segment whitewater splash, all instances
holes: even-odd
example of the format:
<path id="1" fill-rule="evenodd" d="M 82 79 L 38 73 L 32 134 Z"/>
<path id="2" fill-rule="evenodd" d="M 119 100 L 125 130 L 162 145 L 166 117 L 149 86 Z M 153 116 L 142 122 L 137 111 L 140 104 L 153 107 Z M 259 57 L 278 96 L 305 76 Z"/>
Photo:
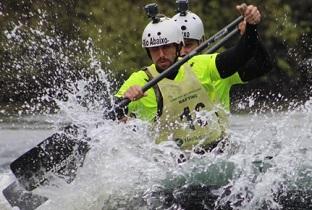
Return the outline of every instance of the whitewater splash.
<path id="1" fill-rule="evenodd" d="M 221 154 L 211 153 L 203 155 L 191 154 L 190 159 L 182 164 L 178 164 L 177 159 L 181 153 L 177 146 L 169 142 L 160 145 L 156 145 L 148 124 L 139 120 L 132 120 L 126 124 L 102 119 L 104 109 L 92 103 L 88 106 L 82 105 L 80 100 L 88 81 L 78 81 L 76 93 L 69 94 L 67 101 L 56 101 L 60 108 L 60 115 L 53 115 L 53 121 L 57 124 L 62 121 L 77 123 L 84 126 L 91 141 L 91 149 L 88 153 L 83 167 L 78 170 L 77 178 L 70 184 L 59 181 L 50 186 L 36 189 L 35 193 L 49 197 L 49 201 L 40 206 L 38 210 L 49 209 L 139 209 L 176 209 L 181 208 L 181 203 L 174 202 L 183 197 L 182 193 L 191 193 L 186 190 L 193 186 L 213 186 L 212 195 L 206 195 L 216 198 L 216 204 L 221 206 L 232 202 L 234 209 L 277 209 L 281 208 L 274 196 L 282 191 L 298 190 L 309 191 L 312 187 L 312 147 L 311 140 L 312 100 L 308 101 L 301 107 L 285 112 L 258 113 L 232 116 L 228 150 Z M 205 202 L 213 200 L 201 198 Z M 231 191 L 224 192 L 230 187 Z M 207 202 L 206 207 L 212 204 Z M 234 206 L 239 203 L 239 207 Z"/>
<path id="2" fill-rule="evenodd" d="M 39 107 L 27 103 L 23 106 L 32 114 L 46 103 L 52 102 L 56 104 L 57 114 L 44 113 L 56 131 L 64 125 L 70 123 L 82 126 L 87 130 L 87 134 L 91 139 L 91 149 L 86 158 L 83 167 L 78 170 L 77 178 L 69 185 L 61 180 L 43 188 L 38 188 L 34 192 L 48 197 L 49 201 L 40 206 L 37 210 L 76 209 L 149 209 L 180 208 L 180 203 L 174 202 L 183 196 L 183 190 L 195 186 L 214 186 L 211 197 L 216 196 L 218 205 L 229 203 L 239 203 L 240 207 L 232 207 L 239 209 L 260 209 L 264 207 L 277 209 L 281 208 L 274 198 L 274 194 L 281 190 L 310 190 L 312 181 L 312 146 L 311 141 L 312 99 L 306 102 L 303 106 L 290 111 L 239 115 L 232 115 L 229 143 L 229 149 L 221 154 L 211 153 L 203 155 L 191 154 L 190 160 L 178 165 L 177 158 L 182 153 L 177 146 L 169 142 L 158 145 L 154 143 L 154 135 L 150 132 L 149 125 L 139 120 L 133 120 L 127 124 L 119 123 L 103 119 L 103 114 L 113 102 L 113 92 L 106 72 L 101 67 L 101 63 L 96 58 L 96 54 L 93 50 L 91 40 L 87 40 L 84 46 L 72 54 L 65 51 L 61 46 L 76 46 L 76 42 L 69 42 L 64 44 L 59 36 L 53 37 L 47 35 L 40 30 L 32 29 L 24 33 L 19 32 L 24 26 L 19 23 L 14 25 L 13 29 L 5 33 L 9 41 L 7 46 L 14 45 L 14 49 L 18 49 L 19 44 L 26 43 L 27 55 L 22 59 L 17 56 L 14 60 L 11 70 L 36 69 L 33 65 L 37 62 L 37 68 L 49 71 L 49 63 L 57 63 L 55 72 L 50 72 L 54 80 L 64 77 L 63 73 L 74 69 L 75 63 L 80 61 L 78 54 L 86 51 L 88 63 L 87 69 L 91 69 L 94 75 L 87 78 L 82 74 L 72 83 L 62 85 L 56 84 L 54 88 L 44 90 L 45 94 L 36 99 Z M 10 173 L 1 172 L 0 186 L 6 187 L 14 179 Z M 1 209 L 12 209 L 2 196 L 0 203 Z M 252 96 L 248 102 L 249 107 L 255 105 Z M 41 55 L 34 57 L 32 52 L 42 51 Z M 23 88 L 27 84 L 24 80 L 20 79 Z M 201 198 L 203 202 L 208 202 L 210 198 Z M 231 189 L 230 193 L 224 194 L 227 188 Z M 19 78 L 23 78 L 22 71 Z M 206 203 L 207 207 L 212 204 Z M 41 78 L 34 78 L 35 81 Z"/>
<path id="3" fill-rule="evenodd" d="M 212 186 L 212 191 L 204 195 L 199 202 L 204 203 L 208 208 L 212 201 L 221 206 L 232 202 L 234 209 L 261 209 L 265 206 L 274 209 L 282 208 L 274 198 L 275 194 L 282 190 L 286 192 L 290 190 L 310 190 L 312 181 L 311 127 L 312 115 L 312 100 L 307 101 L 303 106 L 284 112 L 251 113 L 246 115 L 233 115 L 231 119 L 230 134 L 228 150 L 221 154 L 211 153 L 203 155 L 191 154 L 189 160 L 179 165 L 177 159 L 181 152 L 175 144 L 168 142 L 156 146 L 153 133 L 151 133 L 148 124 L 139 120 L 132 120 L 126 124 L 103 119 L 103 115 L 113 102 L 113 92 L 111 83 L 106 72 L 102 70 L 100 64 L 90 50 L 90 66 L 96 73 L 95 77 L 81 79 L 67 85 L 65 89 L 61 86 L 53 89 L 54 95 L 47 94 L 41 97 L 40 101 L 54 102 L 58 108 L 57 114 L 44 113 L 47 120 L 53 126 L 56 131 L 69 123 L 81 126 L 87 131 L 87 136 L 91 138 L 91 148 L 86 157 L 83 167 L 78 170 L 77 178 L 70 184 L 59 180 L 49 186 L 38 188 L 33 192 L 50 198 L 38 210 L 67 209 L 65 210 L 84 209 L 180 209 L 184 206 L 178 202 L 193 194 L 188 189 L 200 186 Z M 13 180 L 11 174 L 3 174 L 1 183 L 9 182 Z M 0 204 L 5 209 L 11 209 L 3 198 Z M 253 106 L 255 100 L 251 96 L 247 106 Z M 98 83 L 102 84 L 100 91 L 92 87 Z M 66 95 L 58 99 L 55 95 Z M 238 202 L 240 207 L 234 207 Z M 190 200 L 191 205 L 195 200 Z M 47 93 L 52 90 L 48 88 Z"/>
<path id="4" fill-rule="evenodd" d="M 280 112 L 252 113 L 244 115 L 233 115 L 231 119 L 230 134 L 228 150 L 221 154 L 211 153 L 203 155 L 191 154 L 189 160 L 179 165 L 177 159 L 181 153 L 178 147 L 173 143 L 168 142 L 157 145 L 148 124 L 139 120 L 132 120 L 126 124 L 103 119 L 103 115 L 113 103 L 113 89 L 107 73 L 101 69 L 101 64 L 93 54 L 93 49 L 89 48 L 89 68 L 95 72 L 95 76 L 81 79 L 67 85 L 46 90 L 46 94 L 41 97 L 38 101 L 55 103 L 58 108 L 57 114 L 43 113 L 56 132 L 65 125 L 70 124 L 81 126 L 87 131 L 87 136 L 91 138 L 91 149 L 87 154 L 83 167 L 78 170 L 77 177 L 70 185 L 60 180 L 48 186 L 35 189 L 34 193 L 46 196 L 50 199 L 37 209 L 42 210 L 64 209 L 68 210 L 81 209 L 163 209 L 167 208 L 175 209 L 182 208 L 179 200 L 183 199 L 192 193 L 189 189 L 195 186 L 213 186 L 211 193 L 203 194 L 209 198 L 200 197 L 207 207 L 216 200 L 216 204 L 221 206 L 228 203 L 235 204 L 239 203 L 240 207 L 231 206 L 235 209 L 261 209 L 265 206 L 275 209 L 281 208 L 273 196 L 281 190 L 285 191 L 298 189 L 310 190 L 312 181 L 311 127 L 312 115 L 312 99 L 301 106 L 288 111 Z M 5 182 L 14 180 L 10 174 L 1 174 L 1 186 L 6 187 Z M 11 209 L 3 198 L 0 203 L 2 209 Z M 37 109 L 25 103 L 25 108 L 30 108 L 30 113 Z M 248 107 L 253 106 L 254 98 L 250 97 Z M 62 94 L 67 97 L 54 97 Z M 101 83 L 100 89 L 94 88 Z M 227 194 L 225 189 L 230 189 Z"/>
<path id="5" fill-rule="evenodd" d="M 229 201 L 240 202 L 245 209 L 256 209 L 269 208 L 276 209 L 283 208 L 272 198 L 282 190 L 285 195 L 287 191 L 300 190 L 310 192 L 310 197 L 306 198 L 311 200 L 312 178 L 312 166 L 311 162 L 312 158 L 311 129 L 311 122 L 312 118 L 311 111 L 311 100 L 297 110 L 277 113 L 273 113 L 268 115 L 253 116 L 252 124 L 255 126 L 248 126 L 244 129 L 233 133 L 238 136 L 231 139 L 238 142 L 239 148 L 236 154 L 233 155 L 227 160 L 235 162 L 236 168 L 240 173 L 239 177 L 231 182 L 232 190 L 230 195 L 220 199 L 222 203 Z M 301 197 L 303 203 L 305 198 Z"/>

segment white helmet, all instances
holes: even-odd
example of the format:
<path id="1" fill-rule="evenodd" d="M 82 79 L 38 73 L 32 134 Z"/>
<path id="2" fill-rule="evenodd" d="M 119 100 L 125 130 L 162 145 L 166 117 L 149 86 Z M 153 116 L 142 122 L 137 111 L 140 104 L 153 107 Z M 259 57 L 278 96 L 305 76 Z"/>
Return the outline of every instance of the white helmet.
<path id="1" fill-rule="evenodd" d="M 155 47 L 173 43 L 179 44 L 184 43 L 184 40 L 180 29 L 176 22 L 175 22 L 171 19 L 167 17 L 160 17 L 159 21 L 154 22 L 152 21 L 146 26 L 143 32 L 142 39 L 142 47 L 145 48 Z"/>
<path id="2" fill-rule="evenodd" d="M 189 11 L 186 11 L 186 14 L 184 15 L 181 13 L 179 13 L 172 17 L 173 20 L 176 21 L 181 28 L 183 35 L 184 38 L 189 39 L 202 40 L 204 37 L 204 29 L 202 21 L 199 16 Z"/>

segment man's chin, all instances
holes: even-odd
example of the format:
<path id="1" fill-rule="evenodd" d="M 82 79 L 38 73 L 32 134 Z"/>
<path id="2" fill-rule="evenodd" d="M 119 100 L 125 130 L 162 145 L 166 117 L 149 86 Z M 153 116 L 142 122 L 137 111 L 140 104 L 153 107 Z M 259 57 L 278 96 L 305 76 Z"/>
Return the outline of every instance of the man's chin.
<path id="1" fill-rule="evenodd" d="M 171 64 L 169 63 L 165 64 L 161 64 L 159 65 L 158 63 L 157 68 L 157 69 L 162 71 L 165 70 L 171 66 Z"/>
<path id="2" fill-rule="evenodd" d="M 156 70 L 157 68 L 158 72 L 162 72 L 163 71 L 167 69 L 160 66 L 156 65 Z"/>

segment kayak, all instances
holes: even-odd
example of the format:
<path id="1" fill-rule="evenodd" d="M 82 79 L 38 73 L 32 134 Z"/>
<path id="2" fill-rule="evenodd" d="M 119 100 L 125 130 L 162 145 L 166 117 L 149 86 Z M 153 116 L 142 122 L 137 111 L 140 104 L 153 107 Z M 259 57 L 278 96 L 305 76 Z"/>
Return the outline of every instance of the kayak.
<path id="1" fill-rule="evenodd" d="M 198 209 L 204 209 L 203 205 L 213 209 L 230 209 L 234 206 L 238 207 L 250 198 L 243 196 L 245 192 L 241 192 L 240 202 L 218 202 L 236 189 L 229 182 L 229 180 L 236 180 L 237 177 L 233 177 L 233 170 L 237 171 L 234 164 L 228 161 L 218 162 L 219 166 L 211 164 L 208 168 L 204 167 L 211 162 L 209 158 L 203 158 L 191 159 L 180 165 L 182 168 L 188 165 L 192 168 L 199 166 L 199 170 L 186 170 L 183 176 L 176 176 L 173 174 L 165 179 L 160 183 L 163 187 L 159 189 L 149 191 L 149 188 L 145 188 L 148 193 L 140 192 L 138 194 L 140 202 L 145 202 L 140 206 L 162 209 L 174 206 L 186 209 L 192 209 L 192 205 Z M 87 168 L 91 165 L 89 160 L 83 167 L 82 165 L 85 155 L 89 148 L 84 142 L 91 142 L 87 140 L 79 141 L 82 144 L 76 144 L 76 139 L 81 139 L 75 132 L 71 135 L 66 134 L 66 138 L 61 134 L 52 136 L 45 141 L 39 144 L 37 148 L 32 148 L 26 157 L 30 157 L 34 159 L 23 158 L 23 155 L 19 159 L 21 164 L 17 164 L 15 169 L 22 168 L 22 170 L 16 170 L 17 174 L 27 174 L 32 171 L 28 168 L 35 163 L 39 165 L 44 164 L 47 169 L 52 169 L 43 174 L 57 176 L 57 172 L 61 171 L 65 172 L 64 168 L 50 168 L 50 162 L 45 162 L 45 157 L 62 157 L 52 159 L 56 165 L 63 165 L 63 159 L 64 157 L 67 163 L 73 163 L 64 165 L 73 166 L 75 170 L 79 167 Z M 20 176 L 17 176 L 17 181 L 8 186 L 3 192 L 4 195 L 12 207 L 17 206 L 21 209 L 27 210 L 44 209 L 46 205 L 51 205 L 61 201 L 51 196 L 43 196 L 34 188 L 44 188 L 45 181 L 31 179 L 27 181 Z M 312 193 L 310 189 L 305 187 L 287 190 L 282 187 L 279 191 L 274 193 L 273 200 L 282 206 L 282 209 L 312 209 L 312 201 L 311 197 Z M 253 163 L 258 169 L 258 173 L 266 173 L 266 169 L 271 167 L 270 162 L 270 157 L 264 163 L 262 160 Z M 48 176 L 42 177 L 37 168 L 33 168 L 36 173 L 36 177 L 49 180 Z M 65 147 L 58 144 L 48 144 L 55 142 L 59 139 L 66 142 Z M 48 155 L 40 155 L 42 145 L 47 148 L 44 152 L 48 151 Z M 69 186 L 76 184 L 71 182 L 72 174 L 67 174 L 69 177 L 68 182 Z M 301 177 L 308 176 L 307 182 L 306 186 L 310 186 L 311 177 L 307 174 Z M 123 203 L 121 208 L 127 209 L 128 203 Z M 55 147 L 62 148 L 62 153 L 58 153 Z M 109 142 L 104 142 L 105 148 L 109 146 Z M 97 196 L 97 189 L 92 196 Z M 244 177 L 244 174 L 237 174 L 235 175 Z M 75 154 L 79 156 L 72 156 L 66 154 Z M 61 176 L 63 179 L 66 174 L 62 173 Z M 208 170 L 201 170 L 201 166 Z M 266 202 L 262 205 L 269 205 Z M 113 163 L 116 159 L 111 159 Z M 185 174 L 190 177 L 185 178 Z M 98 183 L 95 179 L 93 183 Z M 31 182 L 31 186 L 26 184 Z M 112 209 L 117 206 L 112 205 Z M 251 175 L 257 175 L 255 172 Z M 106 203 L 102 202 L 103 206 Z M 137 165 L 131 164 L 135 167 Z M 228 158 L 223 159 L 228 160 Z"/>
<path id="2" fill-rule="evenodd" d="M 219 190 L 216 186 L 189 185 L 172 191 L 168 190 L 165 190 L 157 192 L 153 192 L 151 196 L 156 204 L 160 204 L 154 200 L 162 200 L 162 204 L 157 206 L 158 209 L 174 209 L 197 210 L 211 209 L 222 210 L 243 209 L 241 206 L 244 200 L 243 196 L 233 203 L 229 202 L 223 203 L 218 203 L 218 201 L 221 198 L 214 193 Z M 279 209 L 284 210 L 312 210 L 312 190 L 308 191 L 293 190 L 286 192 L 281 191 L 273 196 L 274 201 L 280 205 Z M 231 186 L 227 186 L 229 187 L 223 189 L 223 194 L 221 197 L 231 193 Z M 259 209 L 271 209 L 268 203 L 259 204 Z"/>
<path id="3" fill-rule="evenodd" d="M 150 209 L 176 209 L 195 210 L 208 209 L 229 210 L 239 207 L 243 201 L 243 197 L 234 203 L 228 202 L 224 204 L 217 202 L 221 197 L 215 194 L 215 192 L 221 189 L 217 186 L 199 185 L 189 185 L 178 188 L 151 192 L 148 196 L 144 194 L 144 196 L 149 202 L 144 204 Z M 12 207 L 19 207 L 20 210 L 34 210 L 45 203 L 49 199 L 46 197 L 34 194 L 23 189 L 14 182 L 14 184 L 9 186 L 3 193 Z M 293 190 L 285 192 L 281 191 L 274 195 L 274 201 L 280 205 L 282 210 L 312 210 L 312 190 L 308 191 Z M 223 196 L 231 193 L 231 187 L 229 186 L 223 189 Z M 7 194 L 11 192 L 13 189 L 14 194 Z M 266 202 L 261 205 L 265 206 Z M 271 208 L 263 208 L 267 210 Z"/>
<path id="4" fill-rule="evenodd" d="M 229 161 L 222 161 L 215 164 L 211 164 L 206 171 L 194 169 L 191 175 L 176 176 L 172 175 L 168 177 L 160 183 L 161 188 L 156 188 L 142 192 L 139 198 L 134 198 L 136 206 L 140 201 L 140 206 L 144 206 L 150 209 L 176 209 L 195 210 L 207 209 L 228 210 L 238 208 L 243 205 L 244 202 L 250 198 L 244 196 L 244 191 L 241 196 L 233 202 L 229 201 L 221 203 L 221 199 L 232 193 L 232 186 L 229 180 L 235 179 L 234 175 L 235 165 Z M 16 206 L 23 210 L 34 210 L 45 205 L 50 198 L 36 194 L 35 191 L 28 191 L 17 182 L 14 182 L 2 192 L 12 207 Z M 291 210 L 305 210 L 312 209 L 312 190 L 303 190 L 303 188 L 285 191 L 281 190 L 273 194 L 273 200 L 280 205 L 280 209 Z M 259 168 L 259 173 L 264 172 L 263 164 L 258 162 L 254 164 Z M 117 207 L 126 208 L 132 205 L 129 200 L 129 203 L 124 202 L 122 206 Z M 270 209 L 269 204 L 264 202 L 260 204 L 265 209 Z M 198 158 L 197 161 L 198 165 L 203 165 Z M 265 166 L 270 168 L 270 165 Z M 195 161 L 191 159 L 190 162 Z M 189 185 L 185 183 L 190 182 Z M 194 165 L 193 163 L 188 165 Z"/>

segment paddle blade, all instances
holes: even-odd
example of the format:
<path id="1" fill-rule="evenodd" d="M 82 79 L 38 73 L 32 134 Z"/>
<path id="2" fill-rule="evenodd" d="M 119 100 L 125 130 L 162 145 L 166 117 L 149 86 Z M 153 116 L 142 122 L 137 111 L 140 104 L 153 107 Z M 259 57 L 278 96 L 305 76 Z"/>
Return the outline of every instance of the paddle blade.
<path id="1" fill-rule="evenodd" d="M 10 164 L 11 169 L 19 182 L 26 190 L 30 191 L 42 184 L 48 181 L 50 176 L 55 175 L 65 178 L 68 183 L 72 181 L 75 177 L 78 166 L 82 165 L 85 156 L 89 149 L 89 147 L 86 141 L 76 139 L 74 136 L 63 133 L 61 134 L 55 133 L 21 156 Z"/>
<path id="2" fill-rule="evenodd" d="M 19 207 L 20 210 L 33 210 L 35 209 L 47 201 L 48 199 L 49 198 L 45 197 L 31 193 L 32 192 L 27 191 L 20 186 L 17 182 L 12 182 L 8 187 L 3 190 L 3 194 L 12 207 Z"/>

